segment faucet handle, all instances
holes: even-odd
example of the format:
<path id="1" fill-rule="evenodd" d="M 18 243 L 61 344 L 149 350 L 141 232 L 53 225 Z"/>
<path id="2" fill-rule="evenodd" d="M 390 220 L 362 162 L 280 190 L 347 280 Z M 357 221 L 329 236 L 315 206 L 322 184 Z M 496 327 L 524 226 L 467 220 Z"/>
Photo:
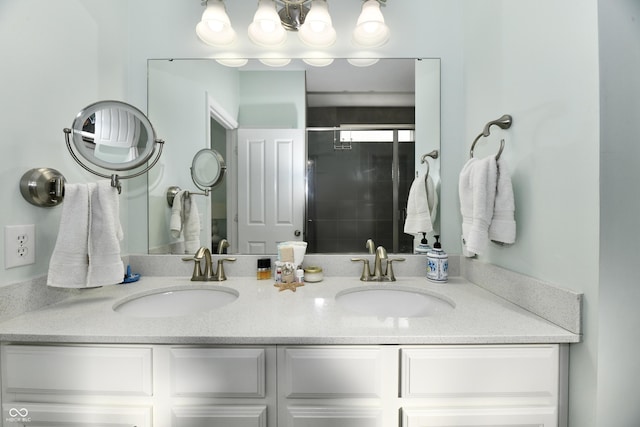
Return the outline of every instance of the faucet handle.
<path id="1" fill-rule="evenodd" d="M 221 258 L 217 260 L 217 267 L 216 272 L 212 280 L 215 281 L 223 281 L 227 280 L 227 278 L 224 271 L 224 261 L 232 262 L 236 261 L 236 260 L 235 256 L 234 258 Z"/>
<path id="2" fill-rule="evenodd" d="M 183 256 L 182 261 L 194 261 L 194 269 L 193 271 L 191 280 L 193 281 L 201 279 L 203 277 L 203 273 L 201 267 L 201 263 L 200 265 L 201 258 L 197 258 L 194 256 L 191 257 L 184 257 Z"/>
<path id="3" fill-rule="evenodd" d="M 392 265 L 394 261 L 396 261 L 400 262 L 405 261 L 405 258 L 396 258 L 392 259 L 388 259 L 387 262 L 387 270 L 386 275 L 388 280 L 391 281 L 396 281 L 395 275 L 394 274 Z"/>
<path id="4" fill-rule="evenodd" d="M 351 261 L 354 262 L 359 262 L 359 261 L 363 262 L 363 268 L 362 273 L 360 279 L 362 281 L 369 281 L 371 280 L 371 276 L 369 264 L 369 260 L 368 259 L 360 258 L 352 258 Z"/>

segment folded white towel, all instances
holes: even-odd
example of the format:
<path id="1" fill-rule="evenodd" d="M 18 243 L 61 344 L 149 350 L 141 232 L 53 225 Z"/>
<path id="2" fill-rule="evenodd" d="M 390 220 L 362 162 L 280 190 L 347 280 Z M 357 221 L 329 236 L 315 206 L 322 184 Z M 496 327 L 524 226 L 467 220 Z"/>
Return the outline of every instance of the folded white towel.
<path id="1" fill-rule="evenodd" d="M 493 214 L 496 192 L 497 170 L 496 161 L 494 155 L 481 159 L 472 158 L 464 165 L 459 178 L 459 194 L 462 218 L 463 252 L 465 256 L 470 257 L 483 252 L 489 242 L 489 228 Z"/>
<path id="2" fill-rule="evenodd" d="M 184 205 L 184 220 L 183 229 L 185 253 L 189 254 L 193 254 L 201 247 L 200 240 L 200 217 L 196 203 L 191 196 L 183 197 Z"/>
<path id="3" fill-rule="evenodd" d="M 433 231 L 433 226 L 437 213 L 438 198 L 432 178 L 428 176 L 425 184 L 425 179 L 420 177 L 416 177 L 411 186 L 407 202 L 407 214 L 404 227 L 404 233 L 409 234 L 417 235 L 428 232 Z"/>
<path id="4" fill-rule="evenodd" d="M 88 253 L 89 261 L 87 280 L 87 287 L 94 287 L 121 283 L 125 273 L 124 265 L 120 253 L 120 241 L 123 237 L 119 216 L 119 200 L 117 189 L 111 186 L 110 181 L 103 180 L 88 185 L 89 191 L 90 214 L 89 221 Z"/>
<path id="5" fill-rule="evenodd" d="M 169 227 L 171 236 L 176 239 L 180 238 L 183 229 L 184 223 L 184 202 L 186 191 L 184 190 L 179 190 L 175 195 L 172 207 Z"/>
<path id="6" fill-rule="evenodd" d="M 88 242 L 89 208 L 88 189 L 86 184 L 74 184 L 66 183 L 65 188 L 65 195 L 63 203 L 58 235 L 50 261 L 47 279 L 47 285 L 55 287 L 82 288 L 86 286 L 88 267 Z"/>
<path id="7" fill-rule="evenodd" d="M 505 160 L 500 158 L 497 163 L 497 187 L 493 215 L 491 224 L 489 228 L 489 238 L 496 243 L 505 244 L 511 244 L 515 243 L 516 235 L 516 224 L 514 215 L 515 211 L 515 204 L 510 172 Z"/>

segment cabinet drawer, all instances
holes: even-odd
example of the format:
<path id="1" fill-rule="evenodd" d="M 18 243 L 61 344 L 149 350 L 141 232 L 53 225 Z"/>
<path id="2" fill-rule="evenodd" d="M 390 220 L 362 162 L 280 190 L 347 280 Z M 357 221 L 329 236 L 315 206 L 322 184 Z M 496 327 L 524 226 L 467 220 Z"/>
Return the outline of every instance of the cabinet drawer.
<path id="1" fill-rule="evenodd" d="M 553 402 L 557 400 L 558 390 L 559 353 L 557 345 L 537 345 L 533 346 L 519 345 L 517 346 L 461 346 L 422 348 L 402 348 L 401 353 L 401 396 L 424 398 L 489 397 L 506 398 L 511 396 L 520 398 L 527 397 Z"/>
<path id="2" fill-rule="evenodd" d="M 383 367 L 381 350 L 374 348 L 286 348 L 284 352 L 284 395 L 289 398 L 342 398 L 346 397 L 365 398 L 378 398 L 382 396 L 382 372 Z"/>
<path id="3" fill-rule="evenodd" d="M 265 398 L 265 348 L 174 348 L 170 350 L 171 370 L 171 391 L 173 396 L 245 397 Z"/>
<path id="4" fill-rule="evenodd" d="M 102 347 L 62 346 L 4 345 L 2 355 L 3 368 L 2 377 L 4 391 L 11 393 L 52 393 L 57 394 L 150 396 L 152 392 L 152 350 L 148 348 L 126 348 L 107 346 Z"/>

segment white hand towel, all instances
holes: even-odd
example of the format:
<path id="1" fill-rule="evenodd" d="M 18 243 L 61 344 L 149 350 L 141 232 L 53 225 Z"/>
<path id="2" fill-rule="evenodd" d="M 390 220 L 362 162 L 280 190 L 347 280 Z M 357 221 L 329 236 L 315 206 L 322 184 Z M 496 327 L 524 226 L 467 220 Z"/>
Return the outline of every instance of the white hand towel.
<path id="1" fill-rule="evenodd" d="M 173 238 L 178 239 L 182 233 L 183 228 L 184 224 L 184 208 L 185 190 L 181 190 L 176 193 L 174 199 L 171 212 L 169 228 L 170 228 L 170 233 Z"/>
<path id="2" fill-rule="evenodd" d="M 496 161 L 494 155 L 481 159 L 472 158 L 464 165 L 459 178 L 459 194 L 462 218 L 463 248 L 463 254 L 468 257 L 483 253 L 489 241 L 489 228 L 493 214 L 496 190 L 497 172 Z"/>
<path id="3" fill-rule="evenodd" d="M 66 183 L 65 188 L 65 194 L 58 234 L 55 246 L 50 261 L 47 279 L 47 285 L 55 287 L 82 288 L 86 286 L 88 267 L 88 238 L 89 208 L 88 189 L 86 184 L 74 184 Z"/>
<path id="4" fill-rule="evenodd" d="M 516 224 L 514 215 L 515 209 L 515 205 L 514 196 L 510 172 L 505 160 L 500 158 L 497 163 L 497 187 L 493 215 L 491 224 L 489 228 L 489 238 L 496 243 L 505 244 L 511 244 L 515 243 L 516 235 Z"/>
<path id="5" fill-rule="evenodd" d="M 432 213 L 435 209 L 431 210 L 428 196 L 428 187 L 431 187 L 431 194 L 436 195 L 432 180 L 430 185 L 426 184 L 424 178 L 416 177 L 413 182 L 410 189 L 407 202 L 407 214 L 404 227 L 404 233 L 417 235 L 423 233 L 429 232 L 433 230 Z M 437 204 L 435 200 L 430 204 L 433 208 L 434 202 Z M 428 182 L 431 178 L 427 177 Z"/>
<path id="6" fill-rule="evenodd" d="M 88 185 L 89 189 L 90 216 L 89 225 L 88 251 L 89 265 L 87 279 L 87 287 L 94 287 L 122 283 L 125 273 L 124 265 L 120 253 L 120 241 L 123 237 L 119 216 L 119 197 L 116 188 L 112 187 L 110 181 L 103 180 Z"/>
<path id="7" fill-rule="evenodd" d="M 196 202 L 192 199 L 191 195 L 183 198 L 184 204 L 184 222 L 183 229 L 185 253 L 189 254 L 193 254 L 201 247 L 200 240 L 200 218 Z"/>

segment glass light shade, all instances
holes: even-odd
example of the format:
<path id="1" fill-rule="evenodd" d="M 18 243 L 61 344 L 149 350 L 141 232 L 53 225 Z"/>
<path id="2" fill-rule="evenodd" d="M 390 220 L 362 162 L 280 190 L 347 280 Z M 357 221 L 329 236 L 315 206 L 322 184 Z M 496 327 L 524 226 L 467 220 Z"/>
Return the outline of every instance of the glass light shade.
<path id="1" fill-rule="evenodd" d="M 248 63 L 248 59 L 244 58 L 225 58 L 223 59 L 216 59 L 216 62 L 220 63 L 222 65 L 229 67 L 241 67 L 247 64 Z"/>
<path id="2" fill-rule="evenodd" d="M 282 67 L 287 65 L 291 62 L 291 58 L 262 58 L 258 60 L 265 65 L 272 67 Z"/>
<path id="3" fill-rule="evenodd" d="M 232 27 L 223 2 L 220 0 L 209 0 L 200 22 L 196 25 L 196 32 L 199 38 L 205 43 L 213 46 L 220 47 L 228 46 L 235 42 L 236 38 L 236 34 Z"/>
<path id="4" fill-rule="evenodd" d="M 301 41 L 305 44 L 312 47 L 328 47 L 334 44 L 337 38 L 335 30 L 332 25 L 332 20 L 329 13 L 327 4 L 325 0 L 312 0 L 311 7 L 303 23 L 298 30 L 298 35 Z"/>
<path id="5" fill-rule="evenodd" d="M 350 58 L 346 60 L 352 65 L 358 67 L 367 67 L 375 64 L 379 62 L 379 58 Z"/>
<path id="6" fill-rule="evenodd" d="M 331 58 L 327 58 L 315 57 L 313 58 L 305 58 L 301 59 L 307 64 L 316 67 L 322 67 L 327 66 L 333 63 L 335 59 Z"/>
<path id="7" fill-rule="evenodd" d="M 276 47 L 282 45 L 286 39 L 286 32 L 282 25 L 273 0 L 260 0 L 257 11 L 254 16 L 253 22 L 249 26 L 248 31 L 248 35 L 252 42 L 260 46 L 267 47 Z"/>
<path id="8" fill-rule="evenodd" d="M 356 27 L 353 32 L 353 41 L 358 45 L 365 47 L 377 47 L 382 45 L 387 42 L 390 36 L 390 30 L 386 25 L 380 7 L 378 0 L 367 0 L 362 7 L 362 11 L 357 21 Z"/>

